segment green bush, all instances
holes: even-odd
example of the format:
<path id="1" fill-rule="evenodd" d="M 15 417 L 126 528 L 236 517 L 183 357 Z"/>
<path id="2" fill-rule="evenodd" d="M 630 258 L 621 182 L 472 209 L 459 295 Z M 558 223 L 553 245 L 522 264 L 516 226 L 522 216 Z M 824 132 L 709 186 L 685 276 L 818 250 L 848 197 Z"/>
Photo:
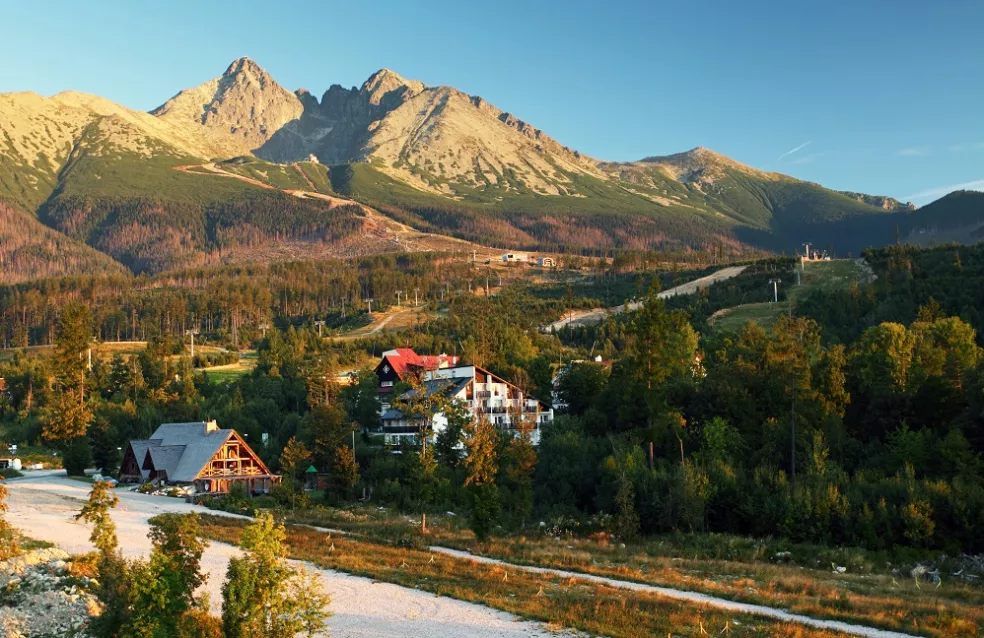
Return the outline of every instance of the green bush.
<path id="1" fill-rule="evenodd" d="M 86 468 L 89 468 L 92 462 L 92 456 L 91 449 L 88 442 L 83 436 L 68 443 L 65 449 L 63 459 L 63 464 L 66 471 L 69 476 L 84 476 Z"/>

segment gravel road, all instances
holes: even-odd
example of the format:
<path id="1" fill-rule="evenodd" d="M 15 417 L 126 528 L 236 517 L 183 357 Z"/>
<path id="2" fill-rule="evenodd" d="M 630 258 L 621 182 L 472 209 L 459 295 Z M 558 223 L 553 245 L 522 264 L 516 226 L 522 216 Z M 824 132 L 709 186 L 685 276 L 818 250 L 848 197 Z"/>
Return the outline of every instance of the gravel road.
<path id="1" fill-rule="evenodd" d="M 492 638 L 501 636 L 507 638 L 559 636 L 541 624 L 519 620 L 515 616 L 486 607 L 428 593 L 329 570 L 319 569 L 305 562 L 304 566 L 318 574 L 332 599 L 328 629 L 332 637 Z M 88 494 L 89 485 L 51 473 L 33 476 L 29 472 L 27 477 L 4 482 L 10 491 L 8 521 L 29 537 L 50 542 L 72 554 L 91 551 L 88 527 L 71 520 Z M 120 505 L 113 513 L 123 554 L 129 558 L 146 557 L 152 548 L 147 536 L 150 517 L 165 512 L 196 512 L 219 513 L 174 499 L 119 491 Z M 238 549 L 227 544 L 212 542 L 203 556 L 202 567 L 209 577 L 205 589 L 210 597 L 214 613 L 220 613 L 221 587 L 230 557 L 238 554 Z"/>
<path id="2" fill-rule="evenodd" d="M 611 315 L 629 311 L 635 311 L 642 307 L 642 302 L 636 301 L 610 308 L 598 308 L 570 313 L 563 318 L 547 325 L 541 326 L 540 331 L 546 333 L 559 330 L 569 325 L 577 326 L 601 322 Z M 660 292 L 656 295 L 662 299 L 680 295 L 692 294 L 717 282 L 732 278 L 740 274 L 747 266 L 730 266 L 705 276 L 678 286 Z"/>

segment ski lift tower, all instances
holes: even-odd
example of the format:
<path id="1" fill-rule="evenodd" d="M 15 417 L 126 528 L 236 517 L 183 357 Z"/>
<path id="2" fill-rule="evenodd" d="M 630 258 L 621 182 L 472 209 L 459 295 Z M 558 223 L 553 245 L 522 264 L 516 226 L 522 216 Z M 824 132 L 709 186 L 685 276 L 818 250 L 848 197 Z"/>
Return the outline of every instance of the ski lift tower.
<path id="1" fill-rule="evenodd" d="M 199 334 L 199 330 L 196 328 L 194 329 L 188 329 L 184 332 L 190 337 L 190 355 L 193 361 L 194 359 L 195 348 L 194 341 L 195 335 Z"/>
<path id="2" fill-rule="evenodd" d="M 774 293 L 774 303 L 778 303 L 778 284 L 781 283 L 781 279 L 770 279 L 768 284 L 772 285 Z"/>

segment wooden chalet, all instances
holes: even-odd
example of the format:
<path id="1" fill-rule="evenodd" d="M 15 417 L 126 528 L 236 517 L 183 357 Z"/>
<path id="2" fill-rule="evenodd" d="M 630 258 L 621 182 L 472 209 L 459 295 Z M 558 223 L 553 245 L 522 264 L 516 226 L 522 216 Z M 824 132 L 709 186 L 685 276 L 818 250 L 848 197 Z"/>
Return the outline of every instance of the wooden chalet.
<path id="1" fill-rule="evenodd" d="M 250 493 L 266 493 L 281 478 L 272 473 L 238 433 L 231 429 L 219 429 L 215 421 L 162 424 L 147 440 L 131 440 L 124 453 L 119 480 L 123 482 L 161 481 L 168 484 L 191 485 L 199 492 L 227 493 L 233 483 L 242 482 Z"/>

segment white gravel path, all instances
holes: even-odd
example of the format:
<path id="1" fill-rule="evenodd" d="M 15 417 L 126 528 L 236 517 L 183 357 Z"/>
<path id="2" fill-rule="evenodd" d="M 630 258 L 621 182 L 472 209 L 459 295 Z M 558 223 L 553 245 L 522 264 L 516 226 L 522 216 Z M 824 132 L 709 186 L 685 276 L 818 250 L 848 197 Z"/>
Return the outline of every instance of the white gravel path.
<path id="1" fill-rule="evenodd" d="M 395 585 L 375 582 L 369 579 L 323 569 L 304 563 L 306 567 L 319 575 L 332 600 L 329 610 L 334 614 L 327 624 L 332 637 L 494 638 L 502 636 L 507 638 L 559 636 L 539 623 L 523 621 L 510 614 L 482 606 Z M 51 542 L 73 555 L 91 551 L 88 527 L 71 520 L 90 490 L 84 483 L 47 473 L 4 482 L 10 490 L 8 520 L 30 537 Z M 123 554 L 132 558 L 148 556 L 151 546 L 147 537 L 149 517 L 166 512 L 186 512 L 219 513 L 174 499 L 118 491 L 120 505 L 113 513 Z M 220 612 L 221 587 L 230 558 L 238 553 L 238 549 L 227 544 L 212 542 L 203 555 L 202 568 L 209 575 L 205 589 L 209 594 L 214 614 Z"/>
<path id="2" fill-rule="evenodd" d="M 909 634 L 879 629 L 837 621 L 817 619 L 764 606 L 737 602 L 696 592 L 685 591 L 598 576 L 585 573 L 523 565 L 476 555 L 463 551 L 432 545 L 431 551 L 459 558 L 467 558 L 481 563 L 504 565 L 534 573 L 559 575 L 619 588 L 656 594 L 669 598 L 705 605 L 709 607 L 772 618 L 782 621 L 801 624 L 822 629 L 826 629 L 869 638 L 918 638 Z"/>

